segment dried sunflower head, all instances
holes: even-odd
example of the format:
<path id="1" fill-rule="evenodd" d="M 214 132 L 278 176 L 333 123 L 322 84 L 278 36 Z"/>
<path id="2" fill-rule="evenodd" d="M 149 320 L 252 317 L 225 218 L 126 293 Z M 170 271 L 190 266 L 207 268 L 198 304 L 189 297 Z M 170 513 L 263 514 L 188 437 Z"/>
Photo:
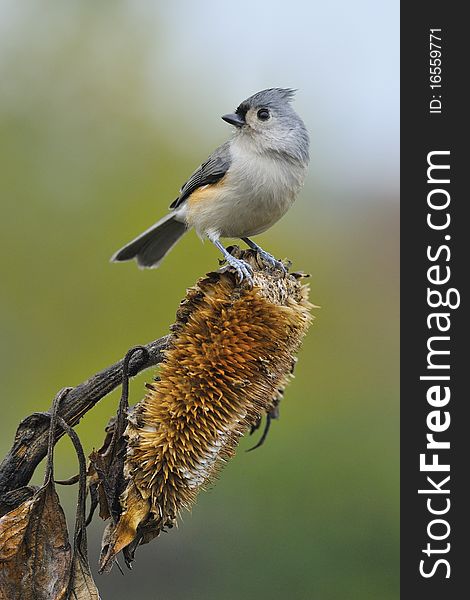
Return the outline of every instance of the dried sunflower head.
<path id="1" fill-rule="evenodd" d="M 127 450 L 124 467 L 125 489 L 120 498 L 121 512 L 118 521 L 109 526 L 102 555 L 101 568 L 108 568 L 116 554 L 123 549 L 127 561 L 131 561 L 137 544 L 148 542 L 164 528 L 173 526 L 181 508 L 190 508 L 200 490 L 213 480 L 222 464 L 233 455 L 241 436 L 258 426 L 262 416 L 273 413 L 291 375 L 296 353 L 311 321 L 308 287 L 302 284 L 302 274 L 285 275 L 261 263 L 254 252 L 234 249 L 238 256 L 250 263 L 254 271 L 254 286 L 239 285 L 231 271 L 211 273 L 190 289 L 180 305 L 169 345 L 156 382 L 148 385 L 147 396 L 134 407 L 126 428 Z"/>

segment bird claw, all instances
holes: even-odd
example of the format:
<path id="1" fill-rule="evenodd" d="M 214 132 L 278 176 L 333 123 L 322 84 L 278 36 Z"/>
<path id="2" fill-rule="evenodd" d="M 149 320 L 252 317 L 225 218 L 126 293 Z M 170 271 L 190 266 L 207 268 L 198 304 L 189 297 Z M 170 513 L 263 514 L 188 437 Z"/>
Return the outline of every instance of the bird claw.
<path id="1" fill-rule="evenodd" d="M 236 270 L 238 277 L 239 282 L 242 283 L 245 278 L 251 286 L 253 286 L 253 270 L 251 266 L 245 261 L 228 254 L 225 258 L 228 265 Z"/>
<path id="2" fill-rule="evenodd" d="M 269 253 L 259 248 L 257 251 L 263 260 L 269 264 L 274 268 L 280 270 L 285 274 L 287 274 L 287 270 L 284 264 L 280 261 L 276 259 Z"/>

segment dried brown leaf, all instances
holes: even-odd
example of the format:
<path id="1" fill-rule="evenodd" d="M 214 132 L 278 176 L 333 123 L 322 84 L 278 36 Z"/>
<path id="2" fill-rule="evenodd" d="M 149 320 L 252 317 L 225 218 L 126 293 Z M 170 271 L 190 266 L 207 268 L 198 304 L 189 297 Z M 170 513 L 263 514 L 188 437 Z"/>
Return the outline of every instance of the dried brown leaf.
<path id="1" fill-rule="evenodd" d="M 112 566 L 116 555 L 123 549 L 131 544 L 136 536 L 138 526 L 148 517 L 149 511 L 148 503 L 142 499 L 135 488 L 129 491 L 127 499 L 127 510 L 121 517 L 116 526 L 113 525 L 106 530 L 102 543 L 102 549 L 100 561 L 100 571 L 104 572 L 108 572 Z"/>
<path id="2" fill-rule="evenodd" d="M 97 504 L 99 504 L 99 513 L 101 518 L 105 520 L 111 517 L 115 522 L 119 519 L 121 510 L 120 501 L 120 496 L 125 487 L 125 483 L 123 474 L 126 449 L 126 443 L 124 433 L 127 423 L 129 384 L 129 365 L 132 358 L 136 353 L 147 354 L 146 348 L 141 346 L 135 346 L 128 351 L 123 362 L 123 374 L 122 393 L 117 415 L 111 419 L 106 428 L 106 437 L 101 449 L 94 451 L 89 455 L 90 463 L 88 470 L 90 495 L 92 499 L 92 504 L 88 522 L 90 522 Z"/>
<path id="3" fill-rule="evenodd" d="M 71 600 L 100 600 L 100 596 L 92 576 L 87 556 L 82 556 L 81 553 L 76 551 L 73 558 L 69 592 L 68 598 Z"/>
<path id="4" fill-rule="evenodd" d="M 15 509 L 3 516 L 0 520 L 0 561 L 6 561 L 11 559 L 17 553 L 26 532 L 29 522 L 30 514 L 37 499 L 33 498 L 27 500 Z"/>
<path id="5" fill-rule="evenodd" d="M 92 578 L 88 560 L 85 520 L 86 474 L 86 461 L 77 433 L 56 413 L 60 402 L 68 390 L 64 388 L 55 398 L 50 417 L 49 445 L 44 485 L 36 491 L 31 488 L 23 488 L 11 497 L 6 505 L 22 498 L 24 501 L 0 519 L 0 600 L 100 600 L 99 594 Z M 80 468 L 76 523 L 75 527 L 73 557 L 68 537 L 65 517 L 55 490 L 53 472 L 53 452 L 55 441 L 55 429 L 58 422 L 71 439 L 76 450 Z"/>
<path id="6" fill-rule="evenodd" d="M 30 498 L 0 519 L 0 600 L 58 600 L 66 598 L 71 566 L 71 548 L 69 543 L 65 517 L 51 479 Z"/>
<path id="7" fill-rule="evenodd" d="M 88 558 L 87 537 L 85 520 L 86 502 L 86 459 L 78 436 L 74 430 L 62 419 L 59 418 L 59 422 L 66 431 L 70 438 L 75 448 L 79 464 L 79 487 L 75 525 L 73 555 L 68 594 L 66 599 L 75 600 L 100 600 L 99 593 L 92 576 Z"/>

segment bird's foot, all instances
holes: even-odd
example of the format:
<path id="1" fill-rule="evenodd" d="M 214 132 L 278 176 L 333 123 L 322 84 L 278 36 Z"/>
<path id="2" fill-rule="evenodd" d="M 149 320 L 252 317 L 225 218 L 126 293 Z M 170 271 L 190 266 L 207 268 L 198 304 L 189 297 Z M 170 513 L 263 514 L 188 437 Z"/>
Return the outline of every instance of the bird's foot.
<path id="1" fill-rule="evenodd" d="M 280 261 L 276 259 L 269 253 L 265 251 L 259 246 L 249 238 L 242 238 L 247 244 L 251 249 L 255 250 L 260 257 L 274 268 L 280 270 L 285 274 L 287 274 L 287 269 L 284 264 Z"/>
<path id="2" fill-rule="evenodd" d="M 285 274 L 287 273 L 287 269 L 284 264 L 280 261 L 276 259 L 269 253 L 258 247 L 257 252 L 262 259 L 269 264 L 274 268 L 280 270 Z"/>
<path id="3" fill-rule="evenodd" d="M 228 265 L 236 270 L 240 284 L 245 279 L 253 287 L 253 270 L 251 266 L 244 260 L 238 259 L 227 252 L 224 257 Z"/>
<path id="4" fill-rule="evenodd" d="M 253 270 L 251 266 L 245 261 L 237 258 L 228 252 L 218 239 L 213 239 L 209 238 L 216 247 L 221 251 L 228 266 L 236 270 L 238 277 L 239 283 L 242 283 L 245 279 L 253 288 Z"/>

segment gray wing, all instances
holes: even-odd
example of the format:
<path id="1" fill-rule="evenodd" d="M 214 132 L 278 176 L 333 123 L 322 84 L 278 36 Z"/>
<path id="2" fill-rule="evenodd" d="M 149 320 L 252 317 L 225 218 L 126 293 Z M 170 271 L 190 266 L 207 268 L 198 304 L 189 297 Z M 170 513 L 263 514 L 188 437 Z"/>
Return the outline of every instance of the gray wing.
<path id="1" fill-rule="evenodd" d="M 227 172 L 231 163 L 230 142 L 226 142 L 215 150 L 207 160 L 196 170 L 182 187 L 178 197 L 174 200 L 170 206 L 171 209 L 175 209 L 185 202 L 190 195 L 198 188 L 206 185 L 215 183 L 221 179 Z"/>

